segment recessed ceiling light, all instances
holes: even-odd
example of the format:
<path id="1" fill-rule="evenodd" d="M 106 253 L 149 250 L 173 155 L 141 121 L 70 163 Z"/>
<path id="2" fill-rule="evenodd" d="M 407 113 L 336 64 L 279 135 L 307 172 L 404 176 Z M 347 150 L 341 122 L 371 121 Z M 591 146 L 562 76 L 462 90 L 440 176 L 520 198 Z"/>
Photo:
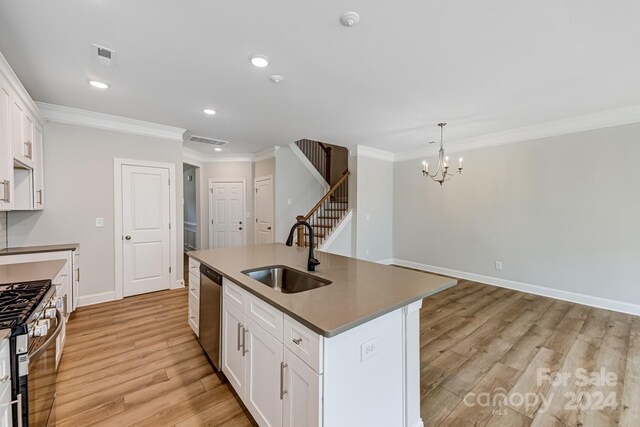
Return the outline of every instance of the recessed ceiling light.
<path id="1" fill-rule="evenodd" d="M 215 115 L 216 113 L 216 111 L 212 109 L 204 109 L 203 112 L 208 115 Z"/>
<path id="2" fill-rule="evenodd" d="M 98 81 L 93 80 L 89 80 L 89 84 L 94 87 L 97 88 L 102 89 L 106 89 L 110 87 L 108 84 Z"/>
<path id="3" fill-rule="evenodd" d="M 222 148 L 218 147 L 217 147 L 213 149 L 215 150 L 214 151 L 218 152 L 222 151 Z"/>
<path id="4" fill-rule="evenodd" d="M 260 54 L 255 54 L 250 56 L 250 62 L 255 66 L 261 68 L 267 67 L 269 64 L 269 59 L 267 56 Z"/>

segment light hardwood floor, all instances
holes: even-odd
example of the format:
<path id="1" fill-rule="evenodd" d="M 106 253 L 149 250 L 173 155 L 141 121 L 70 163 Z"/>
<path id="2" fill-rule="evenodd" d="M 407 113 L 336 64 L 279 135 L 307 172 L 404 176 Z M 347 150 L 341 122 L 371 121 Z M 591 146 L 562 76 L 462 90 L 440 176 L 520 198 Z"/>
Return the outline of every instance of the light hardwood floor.
<path id="1" fill-rule="evenodd" d="M 640 318 L 461 280 L 457 286 L 425 300 L 421 315 L 421 359 L 422 415 L 426 426 L 541 426 L 640 425 Z M 78 309 L 69 323 L 67 342 L 58 379 L 57 426 L 139 426 L 247 426 L 253 423 L 222 376 L 215 374 L 205 358 L 186 322 L 187 290 L 175 290 L 133 297 L 120 301 Z M 573 377 L 565 386 L 551 386 L 548 377 L 536 378 L 540 367 L 555 372 L 574 372 L 578 367 L 592 371 L 602 369 L 617 374 L 617 381 L 610 387 L 595 385 L 575 386 Z M 586 405 L 586 400 L 601 393 L 605 396 L 612 392 L 616 394 L 618 407 L 599 410 Z M 583 410 L 566 410 L 564 393 L 581 393 Z M 544 395 L 550 401 L 545 404 L 520 405 L 517 397 Z M 489 402 L 502 405 L 482 405 L 489 396 Z"/>

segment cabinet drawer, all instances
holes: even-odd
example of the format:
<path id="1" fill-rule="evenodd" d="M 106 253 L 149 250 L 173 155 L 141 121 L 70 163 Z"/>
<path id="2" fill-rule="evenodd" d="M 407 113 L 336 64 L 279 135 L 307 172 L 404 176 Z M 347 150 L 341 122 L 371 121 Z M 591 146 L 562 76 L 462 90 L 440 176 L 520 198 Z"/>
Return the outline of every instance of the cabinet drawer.
<path id="1" fill-rule="evenodd" d="M 200 284 L 199 277 L 197 277 L 193 274 L 189 274 L 189 292 L 191 296 L 192 294 L 195 298 L 199 299 L 200 291 Z"/>
<path id="2" fill-rule="evenodd" d="M 317 334 L 285 314 L 284 319 L 284 345 L 317 372 L 321 374 L 323 371 L 323 337 Z"/>
<path id="3" fill-rule="evenodd" d="M 256 297 L 252 295 L 248 294 L 247 310 L 246 312 L 247 316 L 277 339 L 278 341 L 282 342 L 283 338 L 283 318 L 284 316 L 282 312 Z"/>
<path id="4" fill-rule="evenodd" d="M 0 381 L 0 426 L 10 426 L 12 419 L 12 408 L 15 406 L 8 403 L 11 401 L 11 391 L 10 382 L 2 383 Z"/>
<path id="5" fill-rule="evenodd" d="M 9 347 L 9 339 L 6 339 L 0 342 L 0 388 L 5 384 L 11 384 L 10 378 L 11 379 Z M 1 381 L 6 376 L 7 378 L 5 382 Z"/>
<path id="6" fill-rule="evenodd" d="M 247 303 L 248 298 L 249 294 L 238 286 L 228 280 L 223 278 L 223 304 L 231 304 L 235 306 L 242 312 L 244 312 L 244 308 Z"/>
<path id="7" fill-rule="evenodd" d="M 192 273 L 196 274 L 199 278 L 200 273 L 199 268 L 200 270 L 200 263 L 197 261 L 191 258 L 189 258 L 189 272 Z"/>
<path id="8" fill-rule="evenodd" d="M 190 326 L 193 330 L 196 335 L 199 336 L 199 300 L 195 299 L 191 294 L 189 297 L 188 318 L 188 322 Z"/>

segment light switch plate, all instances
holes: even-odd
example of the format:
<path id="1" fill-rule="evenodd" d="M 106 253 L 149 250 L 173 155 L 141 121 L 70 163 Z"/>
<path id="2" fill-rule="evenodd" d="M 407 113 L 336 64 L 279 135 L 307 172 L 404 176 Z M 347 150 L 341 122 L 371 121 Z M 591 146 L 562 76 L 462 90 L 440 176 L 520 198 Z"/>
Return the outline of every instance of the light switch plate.
<path id="1" fill-rule="evenodd" d="M 100 217 L 97 217 L 95 221 L 96 228 L 97 227 L 103 227 L 104 225 L 104 218 Z"/>

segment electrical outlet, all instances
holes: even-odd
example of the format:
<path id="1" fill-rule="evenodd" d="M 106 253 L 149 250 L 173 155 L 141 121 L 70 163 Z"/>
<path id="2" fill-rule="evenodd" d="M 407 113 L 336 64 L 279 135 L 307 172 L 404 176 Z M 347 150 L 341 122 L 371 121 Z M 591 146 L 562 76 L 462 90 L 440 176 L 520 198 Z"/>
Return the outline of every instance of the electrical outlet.
<path id="1" fill-rule="evenodd" d="M 377 338 L 374 338 L 366 342 L 361 345 L 361 362 L 363 362 L 376 354 L 377 354 L 378 348 L 377 342 Z"/>
<path id="2" fill-rule="evenodd" d="M 369 249 L 365 249 L 365 256 L 368 256 L 370 252 Z"/>
<path id="3" fill-rule="evenodd" d="M 98 217 L 97 217 L 95 221 L 95 226 L 98 227 L 103 227 L 104 225 L 104 218 Z"/>
<path id="4" fill-rule="evenodd" d="M 501 270 L 503 269 L 503 265 L 501 261 L 496 261 L 495 264 L 495 269 L 497 270 Z"/>
<path id="5" fill-rule="evenodd" d="M 291 199 L 287 199 L 287 203 L 289 206 L 292 205 L 292 200 Z"/>
<path id="6" fill-rule="evenodd" d="M 370 214 L 367 213 L 365 216 L 365 220 L 368 221 L 370 221 L 371 217 L 370 218 Z"/>

